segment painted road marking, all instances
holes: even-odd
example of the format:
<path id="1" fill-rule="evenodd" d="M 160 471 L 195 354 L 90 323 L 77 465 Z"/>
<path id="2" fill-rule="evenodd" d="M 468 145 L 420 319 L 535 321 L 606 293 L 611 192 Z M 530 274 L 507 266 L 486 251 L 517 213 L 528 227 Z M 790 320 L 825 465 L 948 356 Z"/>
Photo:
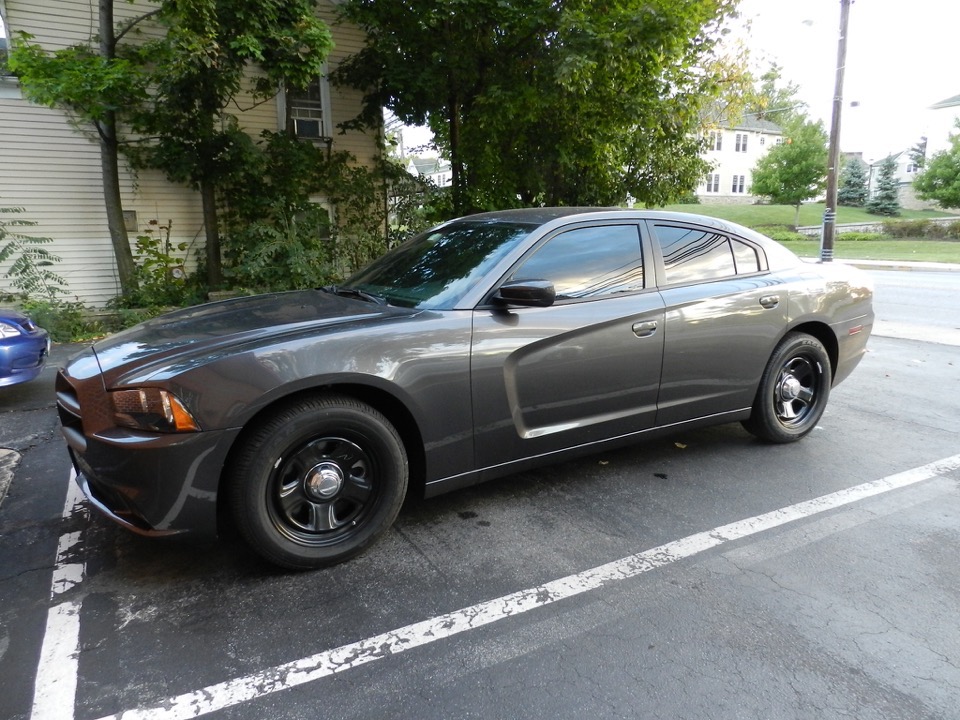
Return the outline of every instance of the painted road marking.
<path id="1" fill-rule="evenodd" d="M 960 454 L 921 467 L 697 534 L 533 588 L 514 593 L 263 671 L 167 699 L 154 708 L 131 710 L 110 717 L 125 720 L 147 719 L 184 720 L 258 699 L 273 693 L 324 678 L 356 667 L 570 598 L 614 582 L 628 579 L 729 542 L 938 476 L 960 468 Z"/>
<path id="2" fill-rule="evenodd" d="M 686 537 L 679 540 L 529 589 L 510 594 L 301 659 L 164 700 L 155 707 L 129 710 L 99 720 L 184 720 L 250 702 L 277 692 L 308 683 L 468 631 L 528 612 L 670 564 L 724 544 L 839 508 L 960 469 L 960 454 L 920 467 Z M 69 643 L 79 622 L 71 620 L 64 629 L 55 621 L 48 621 L 48 632 L 60 635 L 51 640 L 51 647 L 73 660 L 74 672 L 78 649 Z M 38 714 L 36 703 L 33 719 L 66 718 L 73 720 L 74 700 L 58 710 L 49 707 L 50 715 Z M 46 692 L 38 672 L 37 696 Z M 43 662 L 59 662 L 58 658 L 45 655 Z M 64 613 L 58 605 L 50 614 Z"/>
<path id="3" fill-rule="evenodd" d="M 31 717 L 37 720 L 74 720 L 75 700 L 78 680 L 80 615 L 81 601 L 65 601 L 55 605 L 49 610 L 35 683 L 33 706 Z M 82 541 L 82 533 L 72 532 L 61 535 L 58 545 L 58 555 L 51 582 L 51 600 L 56 601 L 59 595 L 80 584 L 85 574 L 85 564 L 70 560 Z M 75 481 L 75 475 L 71 473 L 62 516 L 64 520 L 77 516 L 88 517 L 83 495 Z"/>

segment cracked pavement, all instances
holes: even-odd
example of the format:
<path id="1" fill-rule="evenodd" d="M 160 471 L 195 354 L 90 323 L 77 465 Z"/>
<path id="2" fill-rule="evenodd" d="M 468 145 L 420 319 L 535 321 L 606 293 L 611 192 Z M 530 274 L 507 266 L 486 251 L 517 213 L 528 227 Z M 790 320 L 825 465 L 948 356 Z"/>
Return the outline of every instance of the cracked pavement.
<path id="1" fill-rule="evenodd" d="M 0 446 L 15 448 L 20 458 L 0 519 L 0 718 L 28 720 L 59 534 L 81 533 L 70 559 L 86 563 L 86 577 L 66 595 L 82 602 L 75 719 L 88 720 L 140 707 L 152 707 L 234 679 L 265 687 L 324 664 L 350 670 L 215 712 L 209 717 L 252 720 L 388 718 L 566 718 L 956 720 L 960 698 L 960 475 L 957 471 L 740 539 L 560 601 L 393 655 L 390 643 L 406 644 L 408 635 L 393 631 L 427 621 L 472 624 L 499 610 L 494 604 L 456 621 L 444 614 L 509 596 L 511 605 L 549 599 L 556 579 L 959 453 L 960 367 L 954 346 L 876 337 L 861 368 L 835 391 L 821 428 L 799 444 L 776 447 L 755 442 L 736 425 L 698 431 L 503 479 L 429 501 L 409 500 L 390 536 L 367 555 L 326 571 L 291 575 L 264 566 L 232 541 L 200 546 L 180 541 L 150 542 L 128 534 L 97 518 L 61 520 L 68 464 L 49 397 L 0 413 Z"/>

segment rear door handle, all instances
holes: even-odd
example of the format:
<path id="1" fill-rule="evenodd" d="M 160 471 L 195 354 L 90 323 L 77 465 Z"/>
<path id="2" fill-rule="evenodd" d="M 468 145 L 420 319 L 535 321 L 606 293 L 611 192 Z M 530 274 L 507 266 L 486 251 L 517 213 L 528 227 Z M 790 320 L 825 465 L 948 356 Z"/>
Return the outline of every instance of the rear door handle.
<path id="1" fill-rule="evenodd" d="M 760 305 L 766 309 L 771 309 L 775 308 L 779 305 L 780 299 L 778 295 L 769 295 L 765 296 L 762 296 L 759 300 Z"/>
<path id="2" fill-rule="evenodd" d="M 658 326 L 657 321 L 647 321 L 643 322 L 638 322 L 633 324 L 632 329 L 634 333 L 637 337 L 649 337 L 655 334 Z"/>

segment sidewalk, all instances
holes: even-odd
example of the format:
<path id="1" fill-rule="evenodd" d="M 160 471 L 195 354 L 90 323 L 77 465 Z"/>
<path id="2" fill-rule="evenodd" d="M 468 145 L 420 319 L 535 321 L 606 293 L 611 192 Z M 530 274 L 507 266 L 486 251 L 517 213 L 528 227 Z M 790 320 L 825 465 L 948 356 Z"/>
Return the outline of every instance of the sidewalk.
<path id="1" fill-rule="evenodd" d="M 833 263 L 845 264 L 867 270 L 889 270 L 935 272 L 960 272 L 960 263 L 917 262 L 901 261 L 862 260 L 852 259 L 848 260 L 834 258 Z M 804 262 L 816 263 L 820 262 L 818 258 L 803 257 Z"/>

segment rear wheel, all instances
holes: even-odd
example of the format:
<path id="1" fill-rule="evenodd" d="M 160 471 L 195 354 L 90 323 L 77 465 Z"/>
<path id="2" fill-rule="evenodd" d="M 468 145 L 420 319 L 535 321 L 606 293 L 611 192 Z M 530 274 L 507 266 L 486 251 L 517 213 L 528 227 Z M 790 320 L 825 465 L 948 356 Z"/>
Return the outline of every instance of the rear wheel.
<path id="1" fill-rule="evenodd" d="M 308 398 L 286 407 L 259 424 L 243 441 L 243 447 L 231 466 L 227 480 L 230 484 L 230 505 L 239 533 L 256 552 L 274 564 L 293 569 L 309 569 L 338 563 L 357 555 L 374 543 L 392 525 L 404 498 L 408 480 L 408 464 L 402 441 L 391 423 L 374 408 L 348 397 L 331 396 Z"/>
<path id="2" fill-rule="evenodd" d="M 784 443 L 796 441 L 808 434 L 818 423 L 826 407 L 832 380 L 832 373 L 829 357 L 823 345 L 815 338 L 804 333 L 790 333 L 777 346 L 762 376 L 750 418 L 743 422 L 743 426 L 754 435 L 769 442 Z"/>

